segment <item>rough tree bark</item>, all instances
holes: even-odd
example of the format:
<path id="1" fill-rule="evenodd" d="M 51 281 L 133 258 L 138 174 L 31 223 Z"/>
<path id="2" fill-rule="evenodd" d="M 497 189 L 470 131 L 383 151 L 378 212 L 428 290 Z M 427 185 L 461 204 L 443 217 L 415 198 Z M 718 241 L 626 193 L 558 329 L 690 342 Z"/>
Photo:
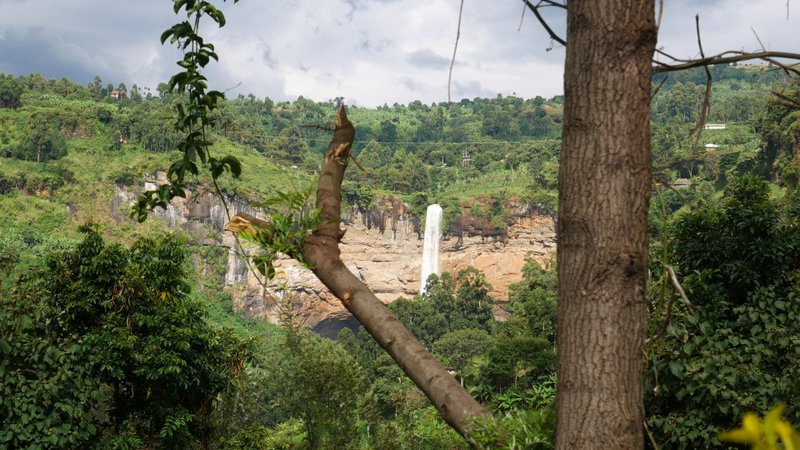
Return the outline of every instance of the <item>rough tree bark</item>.
<path id="1" fill-rule="evenodd" d="M 645 334 L 645 299 L 647 248 L 646 221 L 651 187 L 649 130 L 651 63 L 656 41 L 653 0 L 570 0 L 567 5 L 567 41 L 564 84 L 565 90 L 564 124 L 559 179 L 558 286 L 558 350 L 557 449 L 642 449 L 644 442 L 643 432 L 642 349 Z"/>
<path id="2" fill-rule="evenodd" d="M 488 411 L 474 399 L 404 326 L 372 292 L 369 288 L 349 271 L 340 258 L 339 242 L 346 232 L 340 226 L 341 185 L 355 133 L 354 127 L 346 116 L 345 107 L 341 106 L 337 112 L 334 136 L 325 155 L 318 182 L 316 206 L 321 210 L 321 225 L 305 241 L 302 251 L 303 258 L 323 284 L 333 293 L 424 393 L 435 406 L 445 421 L 470 442 L 469 434 L 473 419 L 488 415 Z M 263 230 L 268 226 L 266 222 L 240 212 L 226 226 L 226 230 L 235 232 Z"/>

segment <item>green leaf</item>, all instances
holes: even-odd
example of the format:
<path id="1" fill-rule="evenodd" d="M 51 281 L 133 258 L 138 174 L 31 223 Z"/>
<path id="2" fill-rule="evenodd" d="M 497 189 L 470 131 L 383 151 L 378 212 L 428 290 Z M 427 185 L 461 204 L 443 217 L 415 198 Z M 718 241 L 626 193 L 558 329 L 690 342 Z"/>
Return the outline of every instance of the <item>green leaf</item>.
<path id="1" fill-rule="evenodd" d="M 228 167 L 231 173 L 234 178 L 238 178 L 241 174 L 242 169 L 240 161 L 235 157 L 230 155 L 226 155 L 222 160 Z"/>
<path id="2" fill-rule="evenodd" d="M 679 378 L 683 378 L 683 373 L 684 369 L 683 365 L 678 362 L 674 361 L 670 361 L 669 363 L 669 367 L 670 371 L 675 377 Z"/>
<path id="3" fill-rule="evenodd" d="M 174 33 L 173 29 L 169 29 L 165 31 L 164 31 L 161 36 L 160 39 L 161 44 L 163 45 L 168 38 Z"/>
<path id="4" fill-rule="evenodd" d="M 22 315 L 18 318 L 17 327 L 18 332 L 29 328 L 32 326 L 33 322 L 30 316 L 26 314 Z"/>
<path id="5" fill-rule="evenodd" d="M 173 11 L 177 14 L 180 9 L 185 5 L 187 0 L 174 0 Z"/>
<path id="6" fill-rule="evenodd" d="M 220 161 L 214 158 L 210 158 L 208 162 L 210 167 L 212 178 L 216 180 L 224 171 L 224 164 Z"/>

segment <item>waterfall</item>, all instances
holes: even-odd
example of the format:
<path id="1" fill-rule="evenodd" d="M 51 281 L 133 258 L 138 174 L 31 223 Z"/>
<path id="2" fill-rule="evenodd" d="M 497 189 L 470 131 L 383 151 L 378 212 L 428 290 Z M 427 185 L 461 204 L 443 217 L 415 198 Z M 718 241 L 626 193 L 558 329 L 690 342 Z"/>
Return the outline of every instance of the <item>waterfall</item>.
<path id="1" fill-rule="evenodd" d="M 428 205 L 426 214 L 425 227 L 425 233 L 420 284 L 420 294 L 425 294 L 425 287 L 427 279 L 433 273 L 439 275 L 439 252 L 441 236 L 441 230 L 440 228 L 443 215 L 443 211 L 440 205 L 436 204 Z"/>

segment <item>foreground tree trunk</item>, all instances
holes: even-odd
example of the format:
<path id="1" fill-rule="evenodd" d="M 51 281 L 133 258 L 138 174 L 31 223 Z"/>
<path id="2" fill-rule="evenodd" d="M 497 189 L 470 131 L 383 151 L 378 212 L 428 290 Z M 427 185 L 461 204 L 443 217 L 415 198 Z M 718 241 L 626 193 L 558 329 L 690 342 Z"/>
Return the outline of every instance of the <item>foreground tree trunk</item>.
<path id="1" fill-rule="evenodd" d="M 644 444 L 643 430 L 642 349 L 645 333 L 645 299 L 647 248 L 646 223 L 651 186 L 649 133 L 651 61 L 656 41 L 653 0 L 569 0 L 568 5 L 564 123 L 559 182 L 558 274 L 559 278 L 558 316 L 558 350 L 557 449 L 642 449 Z"/>

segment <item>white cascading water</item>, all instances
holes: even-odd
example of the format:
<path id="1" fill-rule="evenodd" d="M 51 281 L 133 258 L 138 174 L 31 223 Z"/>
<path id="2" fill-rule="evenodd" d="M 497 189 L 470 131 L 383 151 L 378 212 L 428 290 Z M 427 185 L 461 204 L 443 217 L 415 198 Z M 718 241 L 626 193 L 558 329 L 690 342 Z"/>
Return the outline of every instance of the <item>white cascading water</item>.
<path id="1" fill-rule="evenodd" d="M 425 225 L 425 234 L 422 261 L 422 265 L 420 283 L 420 295 L 425 293 L 426 282 L 429 275 L 434 273 L 439 275 L 439 252 L 441 236 L 441 223 L 443 215 L 443 211 L 440 205 L 436 204 L 432 204 L 427 207 Z"/>

